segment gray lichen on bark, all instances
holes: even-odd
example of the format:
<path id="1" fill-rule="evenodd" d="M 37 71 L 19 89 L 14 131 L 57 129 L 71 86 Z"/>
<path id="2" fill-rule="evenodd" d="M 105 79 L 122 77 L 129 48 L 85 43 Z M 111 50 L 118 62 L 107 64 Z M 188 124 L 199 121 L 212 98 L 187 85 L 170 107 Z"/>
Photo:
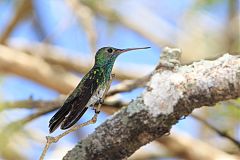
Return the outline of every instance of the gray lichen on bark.
<path id="1" fill-rule="evenodd" d="M 162 58 L 151 78 L 144 92 L 135 100 L 131 102 L 128 106 L 123 108 L 102 124 L 91 134 L 86 138 L 82 140 L 71 150 L 67 153 L 63 159 L 67 160 L 78 159 L 114 159 L 114 160 L 127 158 L 139 148 L 144 145 L 168 133 L 173 125 L 176 124 L 181 117 L 189 115 L 193 109 L 203 106 L 207 106 L 212 105 L 220 101 L 236 98 L 240 96 L 240 59 L 236 57 L 226 54 L 220 58 L 214 61 L 200 61 L 187 66 L 180 66 L 178 60 L 181 51 L 169 48 L 164 50 Z"/>

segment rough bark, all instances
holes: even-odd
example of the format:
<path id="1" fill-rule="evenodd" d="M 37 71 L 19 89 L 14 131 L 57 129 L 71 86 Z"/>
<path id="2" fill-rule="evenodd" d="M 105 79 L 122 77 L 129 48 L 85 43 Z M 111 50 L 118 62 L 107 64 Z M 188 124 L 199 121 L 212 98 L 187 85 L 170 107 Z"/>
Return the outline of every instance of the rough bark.
<path id="1" fill-rule="evenodd" d="M 179 50 L 169 48 L 164 50 L 160 63 L 157 67 L 150 80 L 145 91 L 136 99 L 130 103 L 127 107 L 123 108 L 100 126 L 91 134 L 86 138 L 82 140 L 71 150 L 64 156 L 63 160 L 82 159 L 114 159 L 114 160 L 127 158 L 139 148 L 144 145 L 168 133 L 173 125 L 177 123 L 181 118 L 190 114 L 193 110 L 202 106 L 211 106 L 220 101 L 236 98 L 240 96 L 240 60 L 238 57 L 227 54 L 214 61 L 200 61 L 187 66 L 182 66 L 178 65 L 178 59 L 180 54 Z"/>

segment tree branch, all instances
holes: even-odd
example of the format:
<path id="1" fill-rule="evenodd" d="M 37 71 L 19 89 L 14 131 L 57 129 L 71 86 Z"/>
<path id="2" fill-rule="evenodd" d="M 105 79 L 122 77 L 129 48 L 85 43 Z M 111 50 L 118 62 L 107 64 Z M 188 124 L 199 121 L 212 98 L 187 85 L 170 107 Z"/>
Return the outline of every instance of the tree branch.
<path id="1" fill-rule="evenodd" d="M 26 15 L 31 11 L 32 7 L 32 3 L 31 1 L 23 0 L 18 2 L 18 3 L 20 2 L 16 8 L 16 11 L 14 15 L 7 26 L 6 27 L 2 34 L 0 38 L 0 43 L 5 44 L 6 42 L 6 41 L 14 29 L 17 25 L 22 19 L 26 18 Z"/>
<path id="2" fill-rule="evenodd" d="M 96 26 L 95 28 L 95 23 L 94 14 L 93 14 L 91 9 L 82 3 L 80 2 L 82 1 L 74 0 L 65 0 L 65 1 L 69 6 L 75 14 L 78 20 L 82 25 L 86 33 L 86 35 L 93 53 L 96 52 L 97 35 Z"/>
<path id="3" fill-rule="evenodd" d="M 79 73 L 86 73 L 91 68 L 93 60 L 88 59 L 90 58 L 84 57 L 72 57 L 66 56 L 70 51 L 66 49 L 42 43 L 28 43 L 22 44 L 24 43 L 15 42 L 15 45 L 13 47 L 28 53 L 34 56 L 40 57 L 44 60 L 50 64 L 60 66 L 67 70 Z M 115 75 L 115 79 L 120 80 L 126 80 L 140 78 L 148 74 L 151 70 L 150 68 L 142 67 L 142 65 L 141 65 L 133 64 L 135 65 L 131 65 L 131 69 L 128 68 L 130 67 L 124 68 L 115 67 L 113 68 L 113 72 Z M 140 67 L 144 68 L 143 69 L 139 70 Z"/>
<path id="4" fill-rule="evenodd" d="M 217 149 L 212 147 L 205 143 L 198 140 L 193 139 L 190 137 L 183 135 L 174 134 L 174 135 L 170 134 L 172 135 L 165 137 L 165 136 L 157 140 L 159 142 L 165 146 L 170 150 L 170 152 L 176 155 L 186 159 L 216 159 L 223 156 L 234 160 L 234 156 L 229 155 Z M 4 107 L 0 109 L 28 108 L 32 108 L 40 110 L 39 111 L 22 119 L 15 122 L 13 122 L 8 125 L 2 129 L 6 132 L 7 131 L 9 132 L 5 135 L 10 135 L 17 133 L 18 130 L 22 128 L 22 126 L 38 117 L 42 115 L 50 112 L 60 107 L 64 101 L 64 97 L 54 100 L 50 101 L 34 100 L 27 100 L 1 103 L 0 106 Z M 103 107 L 100 109 L 106 113 L 111 114 L 112 114 L 122 107 L 124 105 L 120 103 L 122 102 L 114 101 L 116 102 L 111 102 L 105 101 Z M 196 148 L 196 152 L 192 153 L 192 149 L 190 150 L 188 149 L 194 147 L 193 144 L 196 145 L 196 142 L 198 147 Z M 143 154 L 146 156 L 150 156 L 150 157 L 154 155 L 154 153 L 148 153 L 147 155 Z M 142 159 L 147 159 L 141 154 L 137 156 L 142 156 Z M 201 150 L 201 153 L 204 152 L 204 154 L 199 154 L 198 150 Z M 4 145 L 9 138 L 5 138 Z M 219 154 L 212 154 L 213 152 L 217 152 Z M 157 154 L 158 156 L 162 154 Z M 12 131 L 10 133 L 9 130 L 10 130 Z M 230 138 L 234 139 L 233 137 Z M 217 157 L 215 156 L 218 155 Z"/>
<path id="5" fill-rule="evenodd" d="M 220 130 L 212 125 L 204 119 L 194 114 L 190 115 L 194 118 L 198 120 L 209 128 L 211 129 L 219 135 L 223 137 L 228 139 L 229 140 L 233 143 L 240 149 L 240 142 L 232 137 L 227 133 Z"/>
<path id="6" fill-rule="evenodd" d="M 211 106 L 220 101 L 236 98 L 240 96 L 240 59 L 236 57 L 226 54 L 222 57 L 214 61 L 204 61 L 196 62 L 188 66 L 178 66 L 178 58 L 181 51 L 174 49 L 165 49 L 163 53 L 163 59 L 152 76 L 144 93 L 126 107 L 122 109 L 101 125 L 91 134 L 80 142 L 64 156 L 63 160 L 76 159 L 120 159 L 127 158 L 139 148 L 144 145 L 168 133 L 173 125 L 176 124 L 181 117 L 189 115 L 193 110 L 202 106 Z"/>
<path id="7" fill-rule="evenodd" d="M 80 78 L 56 66 L 58 65 L 62 67 L 67 70 L 76 71 L 80 73 L 85 73 L 89 70 L 91 65 L 88 60 L 79 58 L 72 59 L 57 53 L 61 53 L 60 49 L 58 49 L 49 45 L 41 44 L 36 45 L 32 44 L 33 48 L 26 47 L 24 50 L 32 54 L 28 54 L 15 49 L 10 48 L 0 44 L 0 52 L 5 54 L 0 54 L 0 70 L 7 73 L 11 73 L 27 78 L 47 87 L 55 90 L 62 94 L 68 94 L 71 90 L 75 88 L 76 84 L 80 81 Z M 115 69 L 117 80 L 134 79 L 142 77 L 147 73 L 149 69 L 144 70 L 146 71 L 141 71 L 133 68 L 138 68 L 141 66 L 136 66 L 129 70 L 119 69 Z M 148 77 L 128 83 L 128 87 L 132 86 L 132 88 L 140 86 L 141 81 Z M 111 95 L 121 92 L 122 88 L 127 84 L 124 81 L 119 91 L 119 84 L 115 91 L 113 89 Z"/>
<path id="8" fill-rule="evenodd" d="M 173 154 L 184 159 L 191 160 L 195 160 L 199 159 L 204 160 L 217 160 L 221 159 L 228 160 L 238 160 L 237 156 L 231 155 L 224 152 L 208 144 L 201 141 L 202 140 L 195 139 L 185 134 L 181 134 L 180 133 L 176 134 L 171 134 L 170 136 L 159 138 L 158 141 L 170 150 L 172 154 Z"/>
<path id="9" fill-rule="evenodd" d="M 123 25 L 137 33 L 138 33 L 145 38 L 149 40 L 155 44 L 160 47 L 164 45 L 168 45 L 172 46 L 174 45 L 171 40 L 166 37 L 172 37 L 170 33 L 174 33 L 176 29 L 175 27 L 159 16 L 157 17 L 146 9 L 145 7 L 136 6 L 136 10 L 135 8 L 134 11 L 137 15 L 141 15 L 141 17 L 145 17 L 146 23 L 141 23 L 141 18 L 137 18 L 129 15 L 128 16 L 127 18 L 119 12 L 118 11 L 113 9 L 106 3 L 95 0 L 96 1 L 81 1 L 91 9 L 96 14 L 102 15 L 106 19 L 111 22 L 119 23 Z M 157 28 L 161 28 L 162 30 L 162 34 L 157 34 L 151 31 L 151 30 L 148 25 L 143 25 L 151 22 Z M 100 6 L 104 5 L 104 7 Z"/>
<path id="10" fill-rule="evenodd" d="M 63 103 L 64 102 L 64 98 L 61 98 L 57 99 L 48 101 L 36 100 L 28 99 L 30 100 L 23 100 L 11 102 L 4 102 L 0 103 L 0 111 L 7 109 L 9 109 L 24 108 L 43 110 L 41 109 L 51 108 L 55 107 L 56 109 L 60 107 Z"/>
<path id="11" fill-rule="evenodd" d="M 149 80 L 150 76 L 151 75 L 146 75 L 148 76 L 144 76 L 144 77 L 133 80 L 125 80 L 120 83 L 119 84 L 112 87 L 109 91 L 107 95 L 107 96 L 111 96 L 116 94 L 119 93 L 125 92 L 129 92 L 139 87 L 141 87 L 145 86 L 146 82 Z"/>
<path id="12" fill-rule="evenodd" d="M 74 89 L 76 85 L 80 80 L 81 79 L 72 74 L 59 69 L 55 68 L 47 63 L 43 60 L 42 59 L 35 56 L 28 55 L 23 52 L 14 49 L 1 45 L 0 46 L 0 52 L 3 54 L 0 54 L 0 70 L 9 73 L 13 73 L 29 79 L 39 83 L 57 91 L 63 94 L 65 94 L 69 93 L 72 89 Z"/>

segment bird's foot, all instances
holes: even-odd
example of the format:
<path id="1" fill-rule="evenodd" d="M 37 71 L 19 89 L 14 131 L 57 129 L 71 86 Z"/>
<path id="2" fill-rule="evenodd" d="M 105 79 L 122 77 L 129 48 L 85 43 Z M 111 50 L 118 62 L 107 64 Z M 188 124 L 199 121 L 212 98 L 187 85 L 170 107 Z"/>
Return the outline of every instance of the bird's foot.
<path id="1" fill-rule="evenodd" d="M 94 110 L 95 114 L 99 114 L 100 112 L 100 111 L 97 107 L 93 106 L 92 105 L 91 109 Z"/>
<path id="2" fill-rule="evenodd" d="M 98 104 L 102 104 L 101 105 L 104 103 L 104 99 L 100 98 L 98 100 Z"/>
<path id="3" fill-rule="evenodd" d="M 95 108 L 94 107 L 95 114 L 99 114 L 100 112 L 100 110 L 98 110 Z"/>

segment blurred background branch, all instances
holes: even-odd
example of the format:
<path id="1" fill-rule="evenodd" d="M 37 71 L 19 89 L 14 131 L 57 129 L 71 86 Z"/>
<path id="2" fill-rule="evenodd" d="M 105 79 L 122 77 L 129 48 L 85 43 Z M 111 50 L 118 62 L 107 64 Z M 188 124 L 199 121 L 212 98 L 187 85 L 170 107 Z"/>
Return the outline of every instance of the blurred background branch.
<path id="1" fill-rule="evenodd" d="M 92 10 L 87 6 L 82 3 L 81 1 L 75 0 L 66 0 L 66 2 L 72 9 L 76 15 L 76 16 L 78 19 L 78 20 L 82 25 L 83 26 L 87 37 L 92 50 L 90 51 L 93 53 L 97 52 L 96 51 L 97 37 L 97 32 L 95 26 L 95 21 Z"/>
<path id="2" fill-rule="evenodd" d="M 221 136 L 226 138 L 233 142 L 240 150 L 240 142 L 234 138 L 229 135 L 227 135 L 229 134 L 218 129 L 212 125 L 202 118 L 194 114 L 191 115 L 191 116 L 199 121 L 208 127 Z"/>
<path id="3" fill-rule="evenodd" d="M 16 7 L 15 12 L 12 18 L 9 19 L 11 19 L 5 28 L 5 29 L 2 33 L 0 37 L 0 43 L 2 44 L 6 44 L 6 42 L 10 35 L 18 24 L 24 19 L 27 17 L 25 16 L 29 16 L 29 14 L 32 10 L 32 5 L 31 1 L 23 0 L 22 1 L 14 2 L 19 4 L 16 4 L 15 9 Z"/>
<path id="4" fill-rule="evenodd" d="M 224 158 L 222 159 L 231 160 L 236 160 L 239 158 L 236 156 L 234 156 L 227 154 L 224 152 L 212 146 L 197 139 L 195 139 L 187 135 L 182 133 L 177 133 L 179 134 L 172 134 L 169 136 L 162 138 L 158 139 L 158 141 L 171 151 L 171 153 L 188 160 L 205 159 L 218 160 Z"/>

